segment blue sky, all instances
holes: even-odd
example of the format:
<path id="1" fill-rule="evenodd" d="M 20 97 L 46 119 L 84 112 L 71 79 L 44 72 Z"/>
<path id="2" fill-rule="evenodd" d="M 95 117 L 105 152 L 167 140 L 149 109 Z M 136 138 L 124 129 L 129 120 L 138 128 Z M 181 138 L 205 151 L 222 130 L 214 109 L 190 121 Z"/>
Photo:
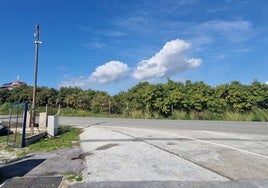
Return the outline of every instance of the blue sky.
<path id="1" fill-rule="evenodd" d="M 29 85 L 33 85 L 34 61 L 34 41 L 35 23 L 40 25 L 40 39 L 43 43 L 40 47 L 39 55 L 38 86 L 44 86 L 58 88 L 65 86 L 77 86 L 83 89 L 90 89 L 106 91 L 112 94 L 127 90 L 141 81 L 148 81 L 152 83 L 166 82 L 167 78 L 177 81 L 202 81 L 213 86 L 239 80 L 242 84 L 250 84 L 255 78 L 263 83 L 268 82 L 268 50 L 268 1 L 260 0 L 123 0 L 0 0 L 0 84 L 15 81 L 18 77 Z"/>

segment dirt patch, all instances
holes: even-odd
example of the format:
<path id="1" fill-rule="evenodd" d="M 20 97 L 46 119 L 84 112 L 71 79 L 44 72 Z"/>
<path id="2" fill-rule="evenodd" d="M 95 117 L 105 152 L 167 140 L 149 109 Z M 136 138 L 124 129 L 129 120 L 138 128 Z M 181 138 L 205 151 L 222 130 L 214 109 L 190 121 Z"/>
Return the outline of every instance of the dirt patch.
<path id="1" fill-rule="evenodd" d="M 172 142 L 168 142 L 167 145 L 177 145 L 177 144 Z"/>
<path id="2" fill-rule="evenodd" d="M 0 165 L 14 160 L 14 159 L 18 158 L 17 155 L 17 154 L 16 150 L 12 151 L 7 151 L 1 148 L 0 153 Z"/>
<path id="3" fill-rule="evenodd" d="M 106 150 L 115 146 L 118 146 L 118 144 L 108 144 L 101 146 L 95 149 L 98 150 Z"/>

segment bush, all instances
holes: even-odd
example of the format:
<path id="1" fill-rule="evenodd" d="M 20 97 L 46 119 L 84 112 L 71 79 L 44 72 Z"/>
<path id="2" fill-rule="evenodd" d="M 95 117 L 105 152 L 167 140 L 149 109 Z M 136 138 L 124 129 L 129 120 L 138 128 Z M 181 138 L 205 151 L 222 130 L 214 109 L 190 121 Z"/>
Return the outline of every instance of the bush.
<path id="1" fill-rule="evenodd" d="M 190 114 L 184 111 L 179 111 L 175 110 L 172 115 L 171 117 L 170 115 L 170 119 L 174 119 L 185 120 L 189 119 L 188 120 L 192 118 L 188 115 Z"/>
<path id="2" fill-rule="evenodd" d="M 268 111 L 266 110 L 259 109 L 255 109 L 253 112 L 253 116 L 252 121 L 268 121 Z"/>
<path id="3" fill-rule="evenodd" d="M 10 104 L 8 103 L 4 103 L 6 104 L 0 105 L 0 115 L 8 115 L 10 112 Z"/>
<path id="4" fill-rule="evenodd" d="M 142 111 L 140 110 L 138 111 L 131 111 L 130 113 L 132 118 L 141 119 L 145 118 L 144 117 L 144 115 Z"/>

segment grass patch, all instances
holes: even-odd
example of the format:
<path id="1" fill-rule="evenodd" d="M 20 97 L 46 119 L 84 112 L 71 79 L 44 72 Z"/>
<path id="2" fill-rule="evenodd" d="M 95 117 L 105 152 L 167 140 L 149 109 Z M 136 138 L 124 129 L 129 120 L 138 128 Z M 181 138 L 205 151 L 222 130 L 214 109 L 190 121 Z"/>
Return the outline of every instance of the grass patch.
<path id="1" fill-rule="evenodd" d="M 21 139 L 22 135 L 21 134 L 17 134 L 15 138 L 15 134 L 10 134 L 9 137 L 9 139 L 7 135 L 3 136 L 0 136 L 0 149 L 5 149 L 7 151 L 11 152 L 15 149 L 12 147 L 8 147 L 7 144 L 7 139 L 9 144 L 10 145 L 14 146 L 13 145 L 17 148 L 19 148 L 21 145 Z"/>
<path id="2" fill-rule="evenodd" d="M 41 139 L 41 140 L 28 146 L 27 148 L 31 151 L 49 151 L 61 149 L 75 146 L 79 145 L 79 134 L 80 134 L 82 130 L 74 127 L 66 126 L 61 126 L 59 129 L 59 135 L 55 137 Z"/>
<path id="3" fill-rule="evenodd" d="M 0 105 L 0 115 L 5 115 L 10 113 L 10 104 L 6 103 L 2 105 Z"/>
<path id="4" fill-rule="evenodd" d="M 73 127 L 67 126 L 61 126 L 59 129 L 59 135 L 55 137 L 41 139 L 41 140 L 28 146 L 24 148 L 18 148 L 8 147 L 7 144 L 7 136 L 0 136 L 0 149 L 6 151 L 11 154 L 13 153 L 15 155 L 20 158 L 28 154 L 29 153 L 37 151 L 49 151 L 61 149 L 65 148 L 69 148 L 74 146 L 78 146 L 80 144 L 79 141 L 79 135 L 82 131 L 81 129 Z M 0 160 L 1 159 L 7 158 L 4 156 L 0 156 Z"/>
<path id="5" fill-rule="evenodd" d="M 66 177 L 68 181 L 73 182 L 75 181 L 79 182 L 83 181 L 83 179 L 82 174 L 75 174 L 71 173 L 67 173 L 63 175 Z"/>
<path id="6" fill-rule="evenodd" d="M 69 126 L 61 126 L 59 129 L 59 135 L 55 137 L 48 138 L 44 138 L 39 141 L 28 146 L 25 148 L 33 151 L 49 151 L 53 150 L 66 148 L 79 145 L 79 135 L 82 131 L 81 129 Z M 8 151 L 13 151 L 13 147 L 6 147 L 7 141 L 7 136 L 0 136 L 0 149 L 5 149 Z M 16 140 L 20 141 L 21 137 L 19 133 L 18 135 L 18 139 Z M 8 136 L 14 137 L 14 134 Z"/>
<path id="7" fill-rule="evenodd" d="M 3 142 L 4 143 L 5 141 L 5 144 L 7 140 L 7 136 L 0 136 L 0 142 L 1 146 Z"/>

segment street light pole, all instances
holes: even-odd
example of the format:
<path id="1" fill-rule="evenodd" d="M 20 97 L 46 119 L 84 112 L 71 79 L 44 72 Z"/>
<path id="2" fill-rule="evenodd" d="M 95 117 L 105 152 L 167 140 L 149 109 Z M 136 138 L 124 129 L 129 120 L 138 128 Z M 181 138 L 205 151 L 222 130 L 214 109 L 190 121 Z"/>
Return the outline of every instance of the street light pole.
<path id="1" fill-rule="evenodd" d="M 35 24 L 36 32 L 34 36 L 35 36 L 35 42 L 34 40 L 35 46 L 35 59 L 34 74 L 34 78 L 33 95 L 32 107 L 31 118 L 31 135 L 35 134 L 34 133 L 35 119 L 35 114 L 36 98 L 36 94 L 37 80 L 38 64 L 38 56 L 39 48 L 39 44 L 41 44 L 43 43 L 39 41 L 39 33 L 40 35 L 39 25 L 37 24 L 36 26 Z"/>

